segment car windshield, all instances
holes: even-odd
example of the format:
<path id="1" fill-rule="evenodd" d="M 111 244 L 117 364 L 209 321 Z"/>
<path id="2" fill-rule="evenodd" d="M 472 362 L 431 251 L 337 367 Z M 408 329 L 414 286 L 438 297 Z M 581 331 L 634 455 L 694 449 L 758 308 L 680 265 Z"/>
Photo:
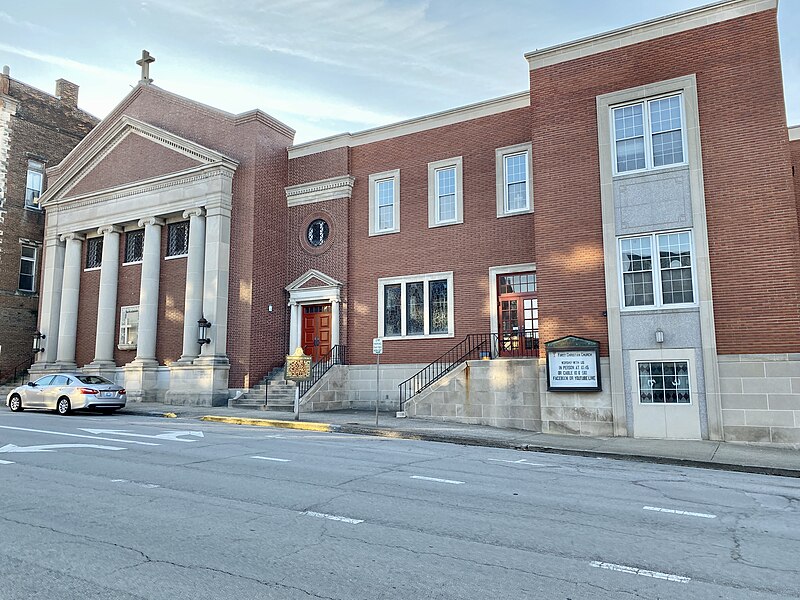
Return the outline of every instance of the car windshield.
<path id="1" fill-rule="evenodd" d="M 93 385 L 102 384 L 113 384 L 113 382 L 102 377 L 90 375 L 79 375 L 74 377 L 82 383 L 87 384 L 95 384 Z"/>

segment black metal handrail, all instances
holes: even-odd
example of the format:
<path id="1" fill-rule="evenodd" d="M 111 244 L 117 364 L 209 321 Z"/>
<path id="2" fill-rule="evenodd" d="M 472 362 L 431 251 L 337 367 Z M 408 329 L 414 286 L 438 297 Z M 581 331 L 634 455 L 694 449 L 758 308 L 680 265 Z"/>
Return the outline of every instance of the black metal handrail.
<path id="1" fill-rule="evenodd" d="M 318 361 L 312 365 L 310 379 L 298 383 L 299 391 L 299 396 L 303 397 L 313 386 L 319 380 L 335 365 L 341 365 L 346 364 L 346 345 L 334 345 L 327 354 Z"/>
<path id="2" fill-rule="evenodd" d="M 539 352 L 539 337 L 538 330 L 519 330 L 511 333 L 496 333 L 468 334 L 463 340 L 408 379 L 399 384 L 400 404 L 401 412 L 408 400 L 428 387 L 461 364 L 468 360 L 523 357 L 537 357 Z"/>
<path id="3" fill-rule="evenodd" d="M 0 374 L 0 385 L 21 385 L 23 382 L 24 376 L 28 371 L 35 360 L 35 354 L 34 356 L 28 357 L 24 360 L 8 370 L 4 374 Z"/>

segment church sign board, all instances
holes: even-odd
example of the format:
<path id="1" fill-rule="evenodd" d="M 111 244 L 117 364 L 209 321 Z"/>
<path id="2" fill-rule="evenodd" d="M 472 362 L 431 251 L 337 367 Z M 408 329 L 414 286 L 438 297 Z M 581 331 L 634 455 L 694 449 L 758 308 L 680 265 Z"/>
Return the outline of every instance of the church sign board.
<path id="1" fill-rule="evenodd" d="M 286 355 L 285 380 L 299 382 L 306 381 L 311 378 L 312 357 L 304 353 L 301 347 L 298 347 L 294 353 L 290 355 Z"/>
<path id="2" fill-rule="evenodd" d="M 548 391 L 601 391 L 600 369 L 599 362 L 599 342 L 579 337 L 567 336 L 546 343 Z"/>

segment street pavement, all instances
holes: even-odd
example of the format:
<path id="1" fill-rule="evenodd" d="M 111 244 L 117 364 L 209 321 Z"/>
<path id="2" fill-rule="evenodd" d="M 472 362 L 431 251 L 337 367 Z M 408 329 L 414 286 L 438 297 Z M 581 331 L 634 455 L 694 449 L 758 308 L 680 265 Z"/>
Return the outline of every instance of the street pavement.
<path id="1" fill-rule="evenodd" d="M 0 412 L 0 599 L 218 599 L 222 598 L 337 599 L 469 599 L 532 598 L 571 600 L 612 598 L 757 600 L 800 597 L 800 480 L 796 478 L 517 450 L 499 447 L 435 443 L 418 439 L 242 426 L 198 420 L 195 415 L 164 420 L 137 414 L 57 416 L 53 414 Z"/>

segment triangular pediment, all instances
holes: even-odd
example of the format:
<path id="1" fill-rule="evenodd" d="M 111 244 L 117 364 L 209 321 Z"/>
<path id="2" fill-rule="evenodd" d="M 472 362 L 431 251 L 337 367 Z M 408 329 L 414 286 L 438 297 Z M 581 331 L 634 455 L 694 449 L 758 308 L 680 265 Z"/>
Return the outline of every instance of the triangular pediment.
<path id="1" fill-rule="evenodd" d="M 123 114 L 92 144 L 84 148 L 81 154 L 72 158 L 69 165 L 42 195 L 41 204 L 45 207 L 51 203 L 84 196 L 142 182 L 151 182 L 159 178 L 179 173 L 195 171 L 211 165 L 224 165 L 234 171 L 238 163 L 222 154 L 167 131 Z"/>
<path id="2" fill-rule="evenodd" d="M 342 287 L 341 283 L 333 278 L 315 269 L 310 269 L 286 287 L 285 289 L 290 292 L 295 290 L 334 287 Z"/>

